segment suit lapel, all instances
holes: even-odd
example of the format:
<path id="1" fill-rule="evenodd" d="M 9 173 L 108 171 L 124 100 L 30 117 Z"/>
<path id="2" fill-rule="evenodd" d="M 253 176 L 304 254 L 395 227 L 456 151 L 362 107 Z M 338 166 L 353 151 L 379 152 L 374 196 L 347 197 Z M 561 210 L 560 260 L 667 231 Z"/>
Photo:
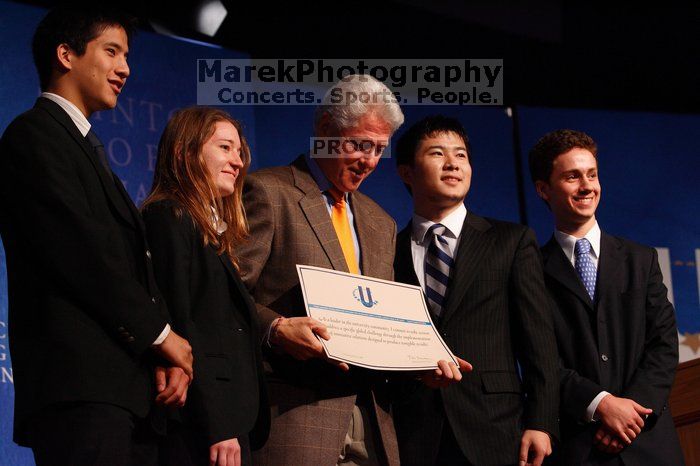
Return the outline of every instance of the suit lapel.
<path id="1" fill-rule="evenodd" d="M 361 272 L 364 275 L 371 275 L 373 258 L 378 254 L 374 251 L 375 245 L 374 238 L 377 237 L 375 226 L 371 221 L 371 217 L 365 208 L 360 197 L 351 193 L 351 206 L 360 250 Z"/>
<path id="2" fill-rule="evenodd" d="M 43 109 L 49 113 L 57 122 L 63 126 L 79 146 L 94 168 L 99 178 L 107 197 L 120 216 L 131 226 L 136 227 L 140 217 L 131 200 L 118 179 L 106 171 L 97 157 L 92 146 L 81 133 L 65 111 L 57 103 L 45 98 L 39 98 L 35 106 Z M 119 181 L 120 187 L 126 195 L 128 199 L 124 199 L 122 194 L 114 181 Z"/>
<path id="3" fill-rule="evenodd" d="M 332 265 L 333 269 L 345 272 L 349 271 L 338 239 L 329 214 L 325 199 L 321 193 L 316 183 L 311 175 L 302 155 L 295 160 L 291 165 L 295 186 L 306 195 L 298 202 L 311 228 Z"/>
<path id="4" fill-rule="evenodd" d="M 226 254 L 217 254 L 216 250 L 211 246 L 213 252 L 216 254 L 224 266 L 232 282 L 237 289 L 238 293 L 246 307 L 245 312 L 245 316 L 249 324 L 251 324 L 251 329 L 257 331 L 257 325 L 252 325 L 256 320 L 256 308 L 250 297 L 250 295 L 240 279 L 237 271 L 229 258 Z"/>
<path id="5" fill-rule="evenodd" d="M 122 182 L 120 178 L 115 174 L 113 174 L 114 183 L 120 195 L 123 200 L 123 204 L 126 205 L 131 215 L 130 219 L 133 220 L 132 224 L 135 223 L 138 228 L 145 234 L 145 225 L 138 209 L 132 200 Z M 125 219 L 130 220 L 126 216 L 126 211 L 125 213 L 122 208 L 120 212 Z"/>
<path id="6" fill-rule="evenodd" d="M 416 275 L 412 257 L 411 244 L 412 223 L 410 220 L 408 224 L 397 236 L 397 248 L 394 262 L 395 278 L 396 281 L 413 285 L 420 285 L 419 279 Z"/>
<path id="7" fill-rule="evenodd" d="M 598 270 L 596 288 L 596 299 L 599 301 L 607 296 L 610 289 L 618 286 L 618 281 L 617 277 L 620 266 L 624 261 L 624 255 L 621 250 L 621 245 L 617 239 L 603 232 L 602 231 L 601 236 L 600 256 L 598 263 Z"/>
<path id="8" fill-rule="evenodd" d="M 548 242 L 542 249 L 544 261 L 544 269 L 545 275 L 558 282 L 566 288 L 582 302 L 591 313 L 594 309 L 593 304 L 588 293 L 571 263 L 564 253 L 556 239 L 552 236 Z"/>
<path id="9" fill-rule="evenodd" d="M 476 277 L 483 258 L 489 254 L 494 242 L 494 236 L 490 233 L 491 225 L 486 219 L 467 212 L 460 236 L 460 240 L 454 270 L 451 271 L 451 280 L 442 317 L 441 327 L 445 326 L 449 320 L 455 313 L 472 283 Z"/>

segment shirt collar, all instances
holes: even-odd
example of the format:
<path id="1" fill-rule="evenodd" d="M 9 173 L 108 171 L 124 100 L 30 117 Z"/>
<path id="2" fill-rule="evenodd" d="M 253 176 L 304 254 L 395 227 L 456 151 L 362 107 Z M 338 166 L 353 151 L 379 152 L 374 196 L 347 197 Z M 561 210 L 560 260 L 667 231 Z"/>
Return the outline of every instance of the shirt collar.
<path id="1" fill-rule="evenodd" d="M 53 93 L 46 92 L 42 92 L 41 96 L 54 102 L 62 108 L 66 112 L 78 129 L 84 138 L 91 129 L 91 125 L 85 116 L 77 107 L 77 106 L 68 100 L 61 96 Z"/>
<path id="2" fill-rule="evenodd" d="M 418 243 L 423 243 L 425 240 L 425 236 L 429 228 L 436 223 L 440 223 L 446 227 L 445 235 L 455 238 L 459 238 L 467 213 L 467 209 L 462 202 L 459 207 L 438 222 L 434 222 L 414 213 L 412 219 L 412 233 L 414 241 Z"/>
<path id="3" fill-rule="evenodd" d="M 556 240 L 559 244 L 568 259 L 573 260 L 575 256 L 575 245 L 577 240 L 581 239 L 555 229 L 554 235 Z M 600 256 L 601 231 L 596 221 L 593 226 L 583 237 L 587 239 L 591 245 L 591 250 L 595 258 L 599 258 Z"/>
<path id="4" fill-rule="evenodd" d="M 221 220 L 218 214 L 217 208 L 213 205 L 211 207 L 212 216 L 211 218 L 213 226 L 217 232 L 218 235 L 220 235 L 226 231 L 228 227 L 227 222 Z"/>
<path id="5" fill-rule="evenodd" d="M 332 197 L 329 192 L 333 185 L 331 183 L 327 178 L 321 169 L 316 161 L 311 157 L 309 153 L 305 153 L 305 160 L 310 171 L 312 177 L 318 186 L 320 191 L 323 193 L 328 193 L 328 198 L 330 203 L 332 201 Z M 348 202 L 349 198 L 349 193 L 344 193 L 345 201 Z"/>

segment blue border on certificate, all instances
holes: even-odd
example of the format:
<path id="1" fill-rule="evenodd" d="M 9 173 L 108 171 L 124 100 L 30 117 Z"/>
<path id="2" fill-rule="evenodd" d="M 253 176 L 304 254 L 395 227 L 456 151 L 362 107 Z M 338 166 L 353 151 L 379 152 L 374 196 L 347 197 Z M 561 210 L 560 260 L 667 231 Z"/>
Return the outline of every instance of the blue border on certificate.
<path id="1" fill-rule="evenodd" d="M 427 319 L 426 321 L 420 321 L 407 319 L 403 319 L 351 310 L 313 304 L 308 304 L 308 299 L 306 293 L 303 274 L 304 269 L 334 275 L 355 276 L 354 274 L 320 267 L 297 264 L 298 273 L 303 296 L 308 315 L 309 307 L 321 308 L 321 309 L 348 313 L 376 318 L 383 318 L 396 321 L 421 325 L 428 325 L 433 328 L 440 344 L 450 355 L 454 356 L 448 346 L 446 345 L 431 319 L 425 300 L 421 299 L 422 307 Z M 345 358 L 335 356 L 327 356 L 331 359 L 348 363 L 357 366 L 378 370 L 395 370 L 412 371 L 431 370 L 437 368 L 437 360 L 434 365 L 428 366 L 393 366 L 389 367 L 373 365 L 350 360 Z M 357 277 L 363 281 L 386 284 L 388 282 L 395 286 L 412 289 L 418 291 L 423 297 L 423 291 L 418 286 L 358 275 Z M 319 337 L 320 341 L 328 355 L 328 350 L 325 340 Z M 453 359 L 453 363 L 457 364 L 457 361 Z"/>

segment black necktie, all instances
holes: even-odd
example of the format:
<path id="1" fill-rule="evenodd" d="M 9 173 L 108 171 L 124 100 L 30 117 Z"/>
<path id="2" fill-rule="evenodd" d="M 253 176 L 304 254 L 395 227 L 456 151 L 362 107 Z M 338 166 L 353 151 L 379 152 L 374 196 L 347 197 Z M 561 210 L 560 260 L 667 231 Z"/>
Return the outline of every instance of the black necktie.
<path id="1" fill-rule="evenodd" d="M 92 129 L 87 133 L 86 138 L 93 148 L 95 153 L 98 157 L 99 160 L 106 170 L 108 174 L 112 175 L 112 172 L 108 161 L 106 152 L 102 143 Z"/>
<path id="2" fill-rule="evenodd" d="M 108 178 L 111 178 L 113 183 L 119 193 L 118 197 L 110 196 L 110 198 L 115 202 L 120 202 L 116 199 L 121 199 L 121 203 L 124 209 L 126 209 L 124 215 L 128 217 L 130 215 L 134 218 L 137 224 L 138 224 L 140 220 L 137 210 L 125 189 L 124 186 L 117 176 L 114 174 L 109 165 L 106 152 L 102 143 L 94 132 L 91 130 L 85 135 L 86 139 L 93 148 L 95 154 L 106 171 Z"/>

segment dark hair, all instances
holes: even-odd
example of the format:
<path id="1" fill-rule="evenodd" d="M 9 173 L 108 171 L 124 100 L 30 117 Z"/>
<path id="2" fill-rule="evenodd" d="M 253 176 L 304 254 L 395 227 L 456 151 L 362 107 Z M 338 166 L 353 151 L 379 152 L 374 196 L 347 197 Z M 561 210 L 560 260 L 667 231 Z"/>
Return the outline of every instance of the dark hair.
<path id="1" fill-rule="evenodd" d="M 468 137 L 464 128 L 457 119 L 440 115 L 433 115 L 424 118 L 417 122 L 407 129 L 397 141 L 396 150 L 396 165 L 408 165 L 413 166 L 417 149 L 423 139 L 434 136 L 435 134 L 451 132 L 456 133 L 463 141 L 467 150 L 467 154 L 471 163 L 471 151 Z"/>
<path id="2" fill-rule="evenodd" d="M 559 156 L 566 153 L 575 148 L 588 149 L 597 161 L 597 146 L 594 140 L 590 136 L 583 132 L 569 129 L 560 129 L 548 133 L 541 138 L 529 152 L 529 166 L 531 178 L 533 182 L 540 181 L 548 182 L 552 173 L 554 160 Z"/>
<path id="3" fill-rule="evenodd" d="M 55 60 L 56 48 L 61 44 L 65 43 L 79 56 L 84 55 L 88 43 L 96 38 L 108 27 L 122 27 L 126 33 L 129 41 L 135 32 L 136 20 L 129 15 L 106 8 L 98 7 L 91 7 L 65 6 L 53 9 L 42 19 L 35 32 L 32 43 L 33 58 L 38 74 L 42 91 L 46 89 L 49 85 Z"/>

